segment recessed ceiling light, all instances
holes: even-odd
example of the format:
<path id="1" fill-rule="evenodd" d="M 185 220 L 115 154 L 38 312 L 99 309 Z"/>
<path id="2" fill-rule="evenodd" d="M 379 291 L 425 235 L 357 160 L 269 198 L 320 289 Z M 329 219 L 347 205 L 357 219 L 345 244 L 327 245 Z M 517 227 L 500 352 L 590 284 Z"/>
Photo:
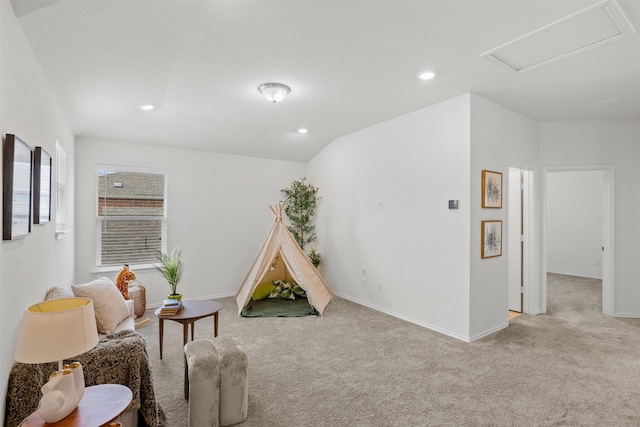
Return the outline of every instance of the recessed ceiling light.
<path id="1" fill-rule="evenodd" d="M 421 72 L 418 74 L 418 78 L 422 80 L 429 80 L 435 77 L 436 75 L 436 73 L 432 71 L 423 71 L 425 72 Z"/>
<path id="2" fill-rule="evenodd" d="M 308 129 L 304 128 L 300 128 L 299 130 L 298 128 L 298 133 L 303 134 L 304 134 L 308 133 Z"/>
<path id="3" fill-rule="evenodd" d="M 139 108 L 140 109 L 144 111 L 149 111 L 154 109 L 155 107 L 155 105 L 151 104 L 142 104 L 144 105 L 140 105 Z"/>

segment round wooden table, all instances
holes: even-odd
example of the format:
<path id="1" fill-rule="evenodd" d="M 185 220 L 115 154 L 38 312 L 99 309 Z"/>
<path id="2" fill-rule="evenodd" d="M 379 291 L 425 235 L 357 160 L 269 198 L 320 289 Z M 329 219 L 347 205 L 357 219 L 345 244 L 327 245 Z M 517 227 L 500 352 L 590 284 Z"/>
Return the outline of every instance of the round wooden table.
<path id="1" fill-rule="evenodd" d="M 162 359 L 163 347 L 164 320 L 171 320 L 183 324 L 183 347 L 188 343 L 188 333 L 189 325 L 191 325 L 191 340 L 194 340 L 194 326 L 196 321 L 203 318 L 213 316 L 214 318 L 214 337 L 218 336 L 218 311 L 222 308 L 222 304 L 216 301 L 208 300 L 191 300 L 182 302 L 184 307 L 181 311 L 174 315 L 160 315 L 161 307 L 157 308 L 154 313 L 159 318 L 159 343 L 160 359 Z M 188 388 L 188 375 L 186 359 L 185 360 L 185 369 L 184 390 L 185 398 L 188 398 L 189 393 Z"/>
<path id="2" fill-rule="evenodd" d="M 194 340 L 194 326 L 196 321 L 203 318 L 213 316 L 214 318 L 214 337 L 218 336 L 218 313 L 222 306 L 222 304 L 218 302 L 210 300 L 191 300 L 182 302 L 184 307 L 180 312 L 174 315 L 160 315 L 161 308 L 156 309 L 154 313 L 159 319 L 159 341 L 160 359 L 162 359 L 163 347 L 163 342 L 164 320 L 171 320 L 183 324 L 183 347 L 188 341 L 188 333 L 189 325 L 191 325 L 191 340 Z"/>
<path id="3" fill-rule="evenodd" d="M 24 420 L 20 427 L 43 427 L 54 426 L 58 427 L 93 426 L 102 426 L 107 425 L 123 413 L 129 406 L 132 400 L 132 392 L 128 387 L 117 384 L 103 384 L 86 387 L 77 408 L 66 417 L 55 423 L 47 424 L 40 416 L 37 411 Z"/>

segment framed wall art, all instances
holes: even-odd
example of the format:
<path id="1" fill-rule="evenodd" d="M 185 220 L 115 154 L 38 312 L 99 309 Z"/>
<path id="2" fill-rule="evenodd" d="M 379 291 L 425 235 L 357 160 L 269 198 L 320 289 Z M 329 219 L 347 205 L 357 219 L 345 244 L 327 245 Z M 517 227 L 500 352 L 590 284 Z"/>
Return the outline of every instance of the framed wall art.
<path id="1" fill-rule="evenodd" d="M 52 173 L 52 157 L 41 147 L 35 147 L 34 154 L 34 167 L 33 190 L 34 193 L 33 208 L 34 213 L 33 218 L 33 224 L 41 224 L 51 221 L 51 195 Z"/>
<path id="2" fill-rule="evenodd" d="M 483 259 L 487 258 L 498 257 L 502 255 L 502 220 L 486 220 L 481 222 L 481 258 Z"/>
<path id="3" fill-rule="evenodd" d="M 12 240 L 27 236 L 31 231 L 31 215 L 33 152 L 30 146 L 12 134 L 7 134 L 4 144 L 3 155 L 3 240 Z"/>
<path id="4" fill-rule="evenodd" d="M 502 173 L 493 171 L 483 170 L 482 173 L 482 208 L 502 208 Z"/>

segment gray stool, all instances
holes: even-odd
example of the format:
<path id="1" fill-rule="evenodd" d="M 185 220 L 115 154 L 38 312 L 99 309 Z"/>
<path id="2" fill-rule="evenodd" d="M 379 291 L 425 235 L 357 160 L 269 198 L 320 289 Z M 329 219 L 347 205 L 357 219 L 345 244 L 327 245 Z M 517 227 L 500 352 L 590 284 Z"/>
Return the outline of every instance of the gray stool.
<path id="1" fill-rule="evenodd" d="M 208 339 L 200 339 L 187 343 L 184 349 L 188 368 L 189 390 L 189 427 L 226 426 L 239 423 L 246 419 L 248 412 L 248 359 L 236 338 L 230 335 L 223 335 L 212 340 Z"/>

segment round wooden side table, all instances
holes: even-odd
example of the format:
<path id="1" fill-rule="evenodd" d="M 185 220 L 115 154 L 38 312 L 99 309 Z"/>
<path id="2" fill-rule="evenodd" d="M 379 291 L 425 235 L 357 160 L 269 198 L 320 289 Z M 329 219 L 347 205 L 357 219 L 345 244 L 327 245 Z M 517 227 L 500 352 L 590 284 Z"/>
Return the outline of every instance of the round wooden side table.
<path id="1" fill-rule="evenodd" d="M 208 300 L 190 300 L 182 302 L 184 307 L 181 311 L 174 315 L 161 315 L 161 307 L 155 310 L 154 314 L 159 318 L 159 343 L 160 359 L 162 359 L 163 345 L 164 320 L 171 320 L 183 324 L 183 347 L 188 341 L 188 333 L 189 325 L 191 325 L 191 340 L 194 340 L 194 326 L 196 321 L 203 318 L 213 316 L 214 318 L 214 337 L 218 336 L 218 311 L 222 308 L 222 304 L 216 301 Z"/>
<path id="2" fill-rule="evenodd" d="M 77 408 L 70 414 L 58 422 L 49 424 L 44 421 L 36 411 L 23 421 L 20 427 L 71 427 L 104 426 L 111 422 L 123 413 L 129 406 L 132 400 L 132 392 L 128 387 L 118 384 L 103 384 L 86 387 Z"/>
<path id="3" fill-rule="evenodd" d="M 190 300 L 186 301 L 182 301 L 184 307 L 181 311 L 174 315 L 161 315 L 161 307 L 155 310 L 154 314 L 159 318 L 159 345 L 160 359 L 162 359 L 163 348 L 164 320 L 171 320 L 183 324 L 183 347 L 188 341 L 188 335 L 189 325 L 191 325 L 191 340 L 194 340 L 194 330 L 196 321 L 203 318 L 213 316 L 214 320 L 214 337 L 218 336 L 218 311 L 222 308 L 222 304 L 216 301 L 210 300 Z M 188 399 L 189 393 L 188 373 L 186 359 L 185 355 L 184 368 L 184 394 L 186 399 Z"/>

